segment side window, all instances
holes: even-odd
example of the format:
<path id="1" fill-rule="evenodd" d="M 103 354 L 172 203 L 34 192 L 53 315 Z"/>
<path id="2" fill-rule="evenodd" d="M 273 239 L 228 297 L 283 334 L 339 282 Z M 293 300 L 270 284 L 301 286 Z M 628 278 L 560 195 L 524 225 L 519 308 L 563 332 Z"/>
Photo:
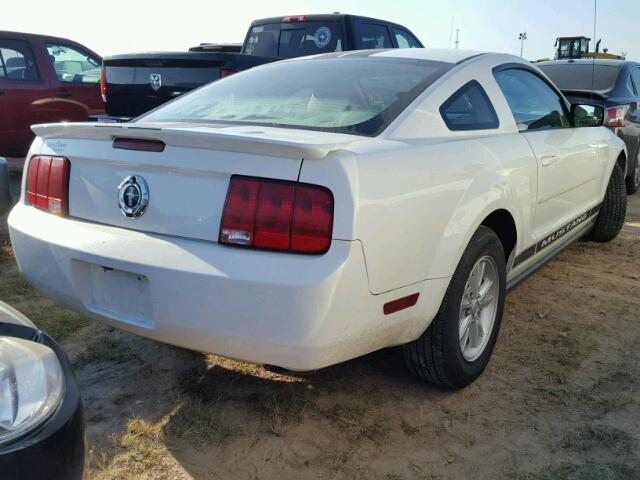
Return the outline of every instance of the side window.
<path id="1" fill-rule="evenodd" d="M 520 131 L 528 131 L 546 129 L 565 128 L 571 126 L 564 102 L 558 94 L 543 80 L 532 72 L 522 69 L 509 69 L 496 72 L 495 78 L 507 101 Z"/>
<path id="2" fill-rule="evenodd" d="M 51 44 L 46 44 L 47 52 L 51 63 L 59 82 L 66 83 L 75 83 L 79 84 L 88 83 L 99 83 L 101 66 L 100 62 L 96 59 L 74 48 L 65 45 Z"/>
<path id="3" fill-rule="evenodd" d="M 378 24 L 362 23 L 360 27 L 360 44 L 362 49 L 375 49 L 392 48 L 392 42 L 387 28 L 383 25 Z"/>
<path id="4" fill-rule="evenodd" d="M 640 96 L 640 67 L 637 67 L 632 70 L 631 74 L 631 78 L 633 83 L 635 87 L 635 92 L 637 96 Z"/>
<path id="5" fill-rule="evenodd" d="M 0 39 L 0 79 L 16 81 L 39 81 L 39 76 L 35 60 L 29 43 L 24 41 Z"/>
<path id="6" fill-rule="evenodd" d="M 462 87 L 449 98 L 440 108 L 440 113 L 448 128 L 453 131 L 459 131 L 493 129 L 498 128 L 499 122 L 497 115 L 489 98 L 483 88 L 477 81 L 473 80 Z"/>
<path id="7" fill-rule="evenodd" d="M 396 39 L 399 48 L 421 48 L 419 43 L 415 37 L 414 37 L 408 32 L 404 30 L 396 28 L 393 28 L 393 33 Z"/>

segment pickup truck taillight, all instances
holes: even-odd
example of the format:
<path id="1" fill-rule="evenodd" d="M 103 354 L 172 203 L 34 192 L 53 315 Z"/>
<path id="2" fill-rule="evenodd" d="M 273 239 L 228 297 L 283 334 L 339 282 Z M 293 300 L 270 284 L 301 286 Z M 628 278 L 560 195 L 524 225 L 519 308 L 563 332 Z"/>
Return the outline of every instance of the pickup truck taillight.
<path id="1" fill-rule="evenodd" d="M 610 127 L 624 127 L 625 123 L 625 118 L 627 113 L 629 109 L 629 105 L 620 105 L 607 108 L 607 115 L 605 121 L 605 126 Z"/>
<path id="2" fill-rule="evenodd" d="M 226 68 L 221 68 L 220 71 L 220 79 L 230 76 L 236 73 L 237 73 L 237 71 L 232 69 Z"/>
<path id="3" fill-rule="evenodd" d="M 250 248 L 313 254 L 325 253 L 329 249 L 332 234 L 334 202 L 332 193 L 324 187 L 287 181 L 281 181 L 239 176 L 233 176 L 230 181 L 223 213 L 219 235 L 219 243 Z"/>
<path id="4" fill-rule="evenodd" d="M 60 216 L 66 216 L 68 213 L 68 183 L 70 168 L 70 164 L 69 160 L 63 157 L 41 156 L 34 156 L 29 163 L 27 175 L 26 190 L 26 199 L 27 203 L 50 213 Z"/>
<path id="5" fill-rule="evenodd" d="M 105 104 L 107 101 L 107 89 L 106 74 L 106 70 L 104 65 L 103 65 L 101 70 L 100 81 L 100 90 L 102 99 Z"/>

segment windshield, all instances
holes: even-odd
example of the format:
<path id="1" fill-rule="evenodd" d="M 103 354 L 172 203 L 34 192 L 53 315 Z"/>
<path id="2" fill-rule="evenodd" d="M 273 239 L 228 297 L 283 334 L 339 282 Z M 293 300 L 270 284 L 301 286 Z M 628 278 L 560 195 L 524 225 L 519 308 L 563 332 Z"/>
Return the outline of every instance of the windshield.
<path id="1" fill-rule="evenodd" d="M 138 119 L 148 122 L 173 122 L 177 121 L 242 124 L 300 128 L 372 136 L 381 132 L 422 92 L 453 65 L 448 63 L 417 60 L 360 57 L 356 58 L 336 58 L 290 61 L 271 64 L 243 72 L 206 86 L 182 97 Z"/>
<path id="2" fill-rule="evenodd" d="M 243 53 L 250 55 L 289 58 L 308 55 L 334 52 L 343 50 L 343 35 L 341 25 L 337 22 L 297 22 L 293 23 L 280 23 L 257 25 L 252 27 L 245 40 Z"/>
<path id="3" fill-rule="evenodd" d="M 610 65 L 572 64 L 539 65 L 543 71 L 556 85 L 561 90 L 582 90 L 607 91 L 613 89 L 620 70 L 620 66 Z"/>

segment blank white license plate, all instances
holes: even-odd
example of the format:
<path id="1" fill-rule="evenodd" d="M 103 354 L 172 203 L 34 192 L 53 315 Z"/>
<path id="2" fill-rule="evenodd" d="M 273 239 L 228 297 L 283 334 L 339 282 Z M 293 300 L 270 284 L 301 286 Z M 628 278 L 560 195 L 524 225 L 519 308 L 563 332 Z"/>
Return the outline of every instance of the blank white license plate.
<path id="1" fill-rule="evenodd" d="M 88 277 L 90 284 L 89 292 L 90 298 L 90 308 L 97 313 L 104 314 L 115 319 L 142 326 L 149 327 L 153 325 L 149 298 L 148 277 L 120 270 L 108 268 L 92 264 L 85 264 L 88 269 Z"/>

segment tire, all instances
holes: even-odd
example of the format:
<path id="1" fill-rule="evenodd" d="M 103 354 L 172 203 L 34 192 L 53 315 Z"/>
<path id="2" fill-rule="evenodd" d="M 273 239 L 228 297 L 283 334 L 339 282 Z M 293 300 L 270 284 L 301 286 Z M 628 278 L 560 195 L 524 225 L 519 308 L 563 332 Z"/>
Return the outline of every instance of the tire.
<path id="1" fill-rule="evenodd" d="M 626 191 L 629 196 L 636 193 L 640 187 L 640 146 L 638 152 L 633 163 L 630 167 L 629 174 L 626 179 Z"/>
<path id="2" fill-rule="evenodd" d="M 623 172 L 620 166 L 616 163 L 609 181 L 602 206 L 595 224 L 589 235 L 590 240 L 598 242 L 607 242 L 616 238 L 624 223 L 627 205 L 626 186 Z"/>
<path id="3" fill-rule="evenodd" d="M 414 375 L 434 385 L 449 389 L 459 389 L 473 382 L 484 370 L 492 354 L 498 334 L 503 313 L 506 290 L 506 270 L 504 250 L 498 237 L 491 229 L 481 226 L 473 236 L 462 257 L 451 280 L 438 313 L 429 327 L 417 340 L 403 346 L 404 356 L 407 366 Z M 461 331 L 464 323 L 463 317 L 471 318 L 475 313 L 466 317 L 467 312 L 477 310 L 477 300 L 472 308 L 464 308 L 463 300 L 468 307 L 469 303 L 465 292 L 469 282 L 479 275 L 471 276 L 473 269 L 482 262 L 486 262 L 485 270 L 488 279 L 491 275 L 491 271 L 486 269 L 495 267 L 495 282 L 491 286 L 495 304 L 488 310 L 481 307 L 485 320 L 489 318 L 488 312 L 493 316 L 491 328 L 485 328 L 483 339 L 484 346 L 472 357 L 473 349 L 470 345 L 471 332 L 465 341 Z M 475 324 L 469 319 L 466 331 L 470 332 Z M 480 292 L 487 283 L 483 283 L 476 289 Z M 476 344 L 481 336 L 476 330 Z M 462 343 L 466 344 L 463 350 Z"/>

